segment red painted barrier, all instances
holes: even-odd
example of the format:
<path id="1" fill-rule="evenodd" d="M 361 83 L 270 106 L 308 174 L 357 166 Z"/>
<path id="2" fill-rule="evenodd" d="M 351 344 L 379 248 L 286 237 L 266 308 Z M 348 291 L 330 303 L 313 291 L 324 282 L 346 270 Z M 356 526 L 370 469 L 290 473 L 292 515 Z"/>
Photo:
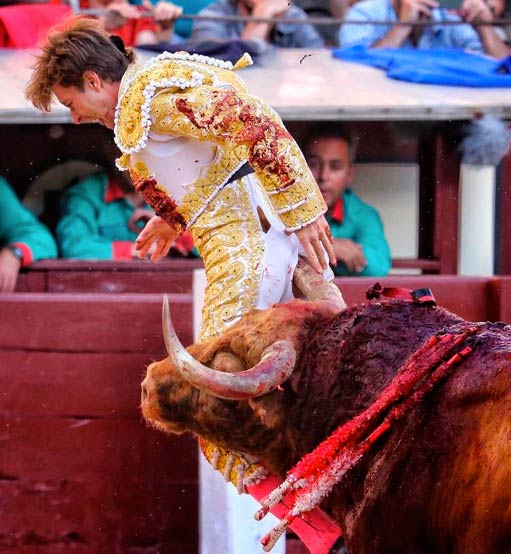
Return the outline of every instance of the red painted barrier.
<path id="1" fill-rule="evenodd" d="M 198 505 L 197 450 L 194 438 L 168 437 L 145 426 L 138 409 L 140 384 L 147 363 L 165 356 L 161 328 L 161 295 L 45 294 L 13 294 L 1 296 L 0 309 L 0 552 L 7 554 L 192 554 L 198 550 Z M 181 338 L 188 344 L 192 339 L 191 295 L 170 296 Z"/>
<path id="2" fill-rule="evenodd" d="M 161 294 L 118 294 L 117 290 L 169 285 L 171 304 L 178 333 L 186 345 L 192 341 L 192 307 L 191 284 L 192 267 L 179 266 L 178 279 L 171 279 L 173 270 L 160 270 L 151 282 L 139 265 L 119 271 L 105 265 L 104 275 L 91 279 L 86 264 L 79 268 L 79 276 L 70 271 L 60 281 L 51 273 L 58 268 L 50 266 L 25 274 L 26 279 L 47 288 L 48 282 L 65 283 L 62 293 L 11 294 L 0 297 L 0 553 L 5 554 L 195 554 L 198 550 L 198 494 L 197 453 L 194 438 L 167 437 L 143 424 L 138 408 L 140 382 L 148 362 L 165 356 L 161 327 Z M 410 288 L 431 287 L 439 304 L 470 320 L 511 320 L 510 303 L 511 277 L 477 278 L 426 276 L 392 276 L 384 279 L 364 278 L 336 279 L 349 305 L 364 300 L 367 288 L 379 280 L 383 285 Z M 288 540 L 288 554 L 305 552 L 296 541 Z M 71 285 L 80 289 L 79 293 L 70 292 Z"/>

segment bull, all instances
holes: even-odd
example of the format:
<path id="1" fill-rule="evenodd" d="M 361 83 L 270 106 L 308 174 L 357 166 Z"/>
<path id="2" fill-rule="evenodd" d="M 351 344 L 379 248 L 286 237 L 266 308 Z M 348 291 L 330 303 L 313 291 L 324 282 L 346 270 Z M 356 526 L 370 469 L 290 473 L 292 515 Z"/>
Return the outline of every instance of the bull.
<path id="1" fill-rule="evenodd" d="M 214 340 L 183 349 L 178 343 L 169 319 L 164 330 L 170 358 L 149 365 L 142 387 L 142 410 L 147 421 L 167 433 L 191 432 L 227 449 L 246 453 L 263 460 L 265 465 L 281 477 L 334 431 L 368 409 L 399 375 L 405 362 L 432 337 L 461 332 L 472 324 L 442 308 L 397 300 L 363 304 L 336 314 L 326 304 L 296 300 L 262 312 L 254 310 Z M 500 323 L 483 323 L 466 335 L 464 343 L 472 352 L 465 358 L 372 444 L 371 448 L 341 476 L 321 505 L 342 526 L 349 554 L 503 554 L 511 551 L 511 327 Z"/>

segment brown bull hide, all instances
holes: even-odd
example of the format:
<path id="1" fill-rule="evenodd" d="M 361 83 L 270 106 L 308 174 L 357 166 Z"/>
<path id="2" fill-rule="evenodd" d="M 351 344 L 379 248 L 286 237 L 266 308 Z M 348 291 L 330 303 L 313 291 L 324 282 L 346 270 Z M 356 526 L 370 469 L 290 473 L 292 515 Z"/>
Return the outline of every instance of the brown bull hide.
<path id="1" fill-rule="evenodd" d="M 343 478 L 323 505 L 342 525 L 350 554 L 503 554 L 511 551 L 511 328 L 500 324 L 487 324 L 467 342 L 475 351 L 454 370 L 447 380 L 389 432 L 357 466 Z M 151 365 L 148 371 L 143 409 L 146 418 L 169 432 L 190 431 L 227 448 L 253 454 L 281 475 L 339 426 L 369 406 L 385 388 L 408 357 L 433 333 L 467 326 L 464 321 L 445 310 L 398 301 L 359 306 L 333 317 L 319 305 L 297 301 L 262 312 L 252 312 L 216 340 L 188 348 L 202 363 L 221 365 L 219 356 L 234 356 L 240 361 L 230 365 L 234 371 L 254 365 L 265 346 L 279 338 L 290 338 L 295 346 L 298 360 L 292 376 L 281 389 L 256 399 L 239 401 L 215 399 L 181 381 L 167 360 Z"/>

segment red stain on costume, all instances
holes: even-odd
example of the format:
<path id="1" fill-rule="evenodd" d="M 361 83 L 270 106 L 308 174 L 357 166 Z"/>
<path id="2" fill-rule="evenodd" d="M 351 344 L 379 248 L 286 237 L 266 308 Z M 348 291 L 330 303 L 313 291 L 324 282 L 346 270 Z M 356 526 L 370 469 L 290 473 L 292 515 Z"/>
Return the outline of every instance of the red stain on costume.
<path id="1" fill-rule="evenodd" d="M 176 100 L 176 107 L 182 113 L 198 128 L 211 128 L 218 134 L 227 134 L 234 123 L 243 122 L 243 127 L 241 131 L 230 136 L 231 141 L 241 144 L 246 144 L 249 148 L 249 160 L 252 165 L 263 170 L 269 170 L 278 177 L 281 184 L 278 188 L 279 192 L 295 184 L 295 178 L 290 175 L 286 156 L 279 154 L 279 143 L 280 139 L 292 140 L 291 134 L 280 124 L 267 115 L 256 113 L 256 108 L 252 105 L 246 103 L 232 91 L 213 91 L 212 96 L 214 108 L 211 114 L 207 117 L 200 111 L 195 112 L 189 101 L 182 98 Z"/>
<path id="2" fill-rule="evenodd" d="M 152 207 L 156 214 L 160 217 L 173 228 L 182 235 L 186 229 L 186 222 L 184 218 L 177 208 L 177 205 L 173 198 L 157 187 L 157 181 L 152 177 L 133 178 L 135 188 L 142 196 L 147 204 Z"/>

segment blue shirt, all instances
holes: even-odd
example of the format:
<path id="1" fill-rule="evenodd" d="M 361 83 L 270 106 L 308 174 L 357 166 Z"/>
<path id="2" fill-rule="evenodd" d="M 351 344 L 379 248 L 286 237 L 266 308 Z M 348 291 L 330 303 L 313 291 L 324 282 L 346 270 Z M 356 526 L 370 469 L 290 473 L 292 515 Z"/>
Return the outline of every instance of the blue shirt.
<path id="1" fill-rule="evenodd" d="M 424 28 L 415 46 L 409 39 L 405 40 L 402 47 L 406 48 L 431 49 L 458 49 L 480 53 L 485 52 L 477 31 L 470 24 L 449 26 L 441 25 L 432 25 Z M 345 21 L 399 21 L 391 0 L 362 0 L 350 8 L 345 17 Z M 380 40 L 392 29 L 391 25 L 385 26 L 357 25 L 341 25 L 339 37 L 341 48 L 359 45 L 370 47 Z M 442 8 L 432 9 L 432 21 L 460 21 L 460 17 L 456 14 L 451 13 Z"/>
<path id="2" fill-rule="evenodd" d="M 294 24 L 278 23 L 274 27 L 270 35 L 270 43 L 277 47 L 298 48 L 320 48 L 325 44 L 319 34 L 313 26 L 305 24 L 301 25 Z M 240 39 L 245 26 L 244 22 L 202 20 L 195 20 L 190 40 L 203 40 L 207 39 L 226 40 L 233 40 Z M 228 0 L 219 0 L 201 11 L 199 15 L 210 16 L 226 16 L 239 15 L 238 6 L 234 5 Z M 307 18 L 305 12 L 296 6 L 290 5 L 283 17 L 306 20 Z"/>

